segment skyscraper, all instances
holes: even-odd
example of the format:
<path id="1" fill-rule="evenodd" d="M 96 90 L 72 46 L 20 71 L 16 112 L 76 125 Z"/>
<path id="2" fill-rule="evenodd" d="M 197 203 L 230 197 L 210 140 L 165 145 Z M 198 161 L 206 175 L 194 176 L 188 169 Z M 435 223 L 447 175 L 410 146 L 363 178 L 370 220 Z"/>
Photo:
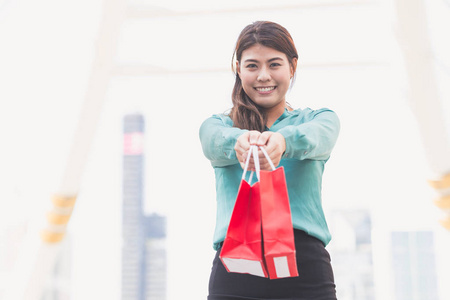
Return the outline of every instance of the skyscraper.
<path id="1" fill-rule="evenodd" d="M 144 190 L 144 130 L 145 124 L 144 117 L 140 114 L 125 115 L 123 131 L 124 136 L 123 151 L 123 197 L 122 220 L 122 300 L 146 300 L 155 299 L 164 300 L 166 296 L 166 257 L 165 240 L 166 234 L 165 217 L 154 214 L 146 217 L 143 212 Z"/>
<path id="2" fill-rule="evenodd" d="M 391 255 L 394 277 L 395 295 L 395 299 L 400 300 L 438 300 L 437 276 L 435 259 L 434 240 L 434 236 L 432 231 L 395 231 L 391 233 Z"/>
<path id="3" fill-rule="evenodd" d="M 337 295 L 340 300 L 375 300 L 372 240 L 371 235 L 372 225 L 370 212 L 364 209 L 354 210 L 346 210 L 344 209 L 331 211 L 328 219 L 333 231 L 333 239 L 328 248 L 331 255 L 337 289 Z"/>
<path id="4" fill-rule="evenodd" d="M 146 231 L 145 254 L 146 261 L 145 262 L 145 288 L 146 300 L 166 300 L 166 259 L 166 221 L 165 217 L 153 214 L 145 218 Z"/>

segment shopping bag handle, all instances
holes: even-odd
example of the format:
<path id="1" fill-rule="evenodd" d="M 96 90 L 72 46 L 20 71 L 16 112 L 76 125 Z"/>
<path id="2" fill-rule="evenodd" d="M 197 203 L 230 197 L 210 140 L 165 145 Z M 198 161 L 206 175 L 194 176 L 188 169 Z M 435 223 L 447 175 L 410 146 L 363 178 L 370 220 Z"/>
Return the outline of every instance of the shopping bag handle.
<path id="1" fill-rule="evenodd" d="M 259 180 L 260 168 L 259 158 L 258 151 L 258 147 L 262 151 L 273 171 L 274 170 L 276 169 L 267 152 L 264 148 L 260 146 L 252 145 L 249 150 L 245 164 L 243 173 L 242 178 L 244 181 L 247 172 L 250 159 L 253 153 L 255 168 L 255 169 L 258 180 Z M 252 178 L 254 172 L 252 171 L 249 178 L 249 182 L 251 182 Z"/>
<path id="2" fill-rule="evenodd" d="M 255 166 L 255 170 L 256 174 L 258 180 L 260 180 L 260 167 L 258 151 L 258 146 L 252 146 L 253 148 L 251 149 L 253 153 L 253 157 Z"/>
<path id="3" fill-rule="evenodd" d="M 250 146 L 250 148 L 247 157 L 244 167 L 242 178 L 242 180 L 245 180 L 245 177 L 247 172 L 250 159 L 253 152 L 253 147 L 255 146 Z M 248 182 L 251 183 L 251 182 L 253 175 L 253 171 L 252 171 L 249 178 Z"/>
<path id="4" fill-rule="evenodd" d="M 261 146 L 259 147 L 265 156 L 270 165 L 273 171 L 274 170 L 276 169 L 268 154 L 264 148 L 264 147 Z"/>

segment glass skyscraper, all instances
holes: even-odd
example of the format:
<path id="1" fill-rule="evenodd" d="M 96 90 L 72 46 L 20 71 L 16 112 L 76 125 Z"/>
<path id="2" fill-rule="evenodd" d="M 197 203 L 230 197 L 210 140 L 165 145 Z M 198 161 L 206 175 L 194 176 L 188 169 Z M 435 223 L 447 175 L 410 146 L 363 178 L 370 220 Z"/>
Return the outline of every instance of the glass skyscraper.
<path id="1" fill-rule="evenodd" d="M 391 251 L 394 275 L 395 289 L 395 295 L 397 300 L 439 300 L 437 282 L 436 262 L 434 246 L 434 235 L 432 231 L 395 231 L 391 233 Z"/>
<path id="2" fill-rule="evenodd" d="M 166 221 L 165 217 L 154 214 L 146 217 L 143 212 L 144 190 L 144 132 L 145 124 L 144 117 L 140 114 L 131 114 L 124 117 L 123 130 L 123 197 L 122 220 L 122 300 L 150 300 L 155 299 L 162 300 L 166 299 L 166 250 L 165 246 L 166 232 Z"/>
<path id="3" fill-rule="evenodd" d="M 333 230 L 333 239 L 328 248 L 332 258 L 332 264 L 334 271 L 338 299 L 343 300 L 375 300 L 375 295 L 372 240 L 371 236 L 372 226 L 372 222 L 370 212 L 364 209 L 347 210 L 343 209 L 341 210 L 334 210 L 330 212 L 328 220 Z"/>

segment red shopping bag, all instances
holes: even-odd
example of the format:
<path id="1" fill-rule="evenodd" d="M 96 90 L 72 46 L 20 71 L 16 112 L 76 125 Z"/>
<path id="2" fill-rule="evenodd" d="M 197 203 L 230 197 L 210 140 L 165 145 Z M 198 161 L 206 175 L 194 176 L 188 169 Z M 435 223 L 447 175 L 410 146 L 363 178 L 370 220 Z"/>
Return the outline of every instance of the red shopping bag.
<path id="1" fill-rule="evenodd" d="M 264 244 L 264 254 L 267 270 L 271 279 L 299 276 L 298 275 L 293 227 L 285 175 L 283 166 L 276 170 L 265 151 L 261 146 L 262 150 L 272 167 L 273 171 L 260 171 L 260 193 L 262 224 L 262 229 Z"/>
<path id="2" fill-rule="evenodd" d="M 249 151 L 243 175 L 227 232 L 219 257 L 228 272 L 245 273 L 263 277 L 268 277 L 264 264 L 262 252 L 261 222 L 260 199 L 259 193 L 261 183 L 257 182 L 252 186 L 245 180 L 245 176 L 252 151 Z"/>

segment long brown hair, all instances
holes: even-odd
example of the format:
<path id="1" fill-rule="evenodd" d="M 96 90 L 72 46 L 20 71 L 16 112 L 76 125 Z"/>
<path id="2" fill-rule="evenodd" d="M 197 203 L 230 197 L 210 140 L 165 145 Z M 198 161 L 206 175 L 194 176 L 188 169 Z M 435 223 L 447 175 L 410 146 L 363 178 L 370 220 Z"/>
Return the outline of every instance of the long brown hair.
<path id="1" fill-rule="evenodd" d="M 242 129 L 255 130 L 262 132 L 265 128 L 267 120 L 267 116 L 265 110 L 252 101 L 248 95 L 244 91 L 241 80 L 235 68 L 235 61 L 240 62 L 243 51 L 257 44 L 277 50 L 285 54 L 295 74 L 296 65 L 293 61 L 294 58 L 298 59 L 298 54 L 292 38 L 288 31 L 283 27 L 277 23 L 266 21 L 257 21 L 245 27 L 241 32 L 238 38 L 232 60 L 232 67 L 235 74 L 235 83 L 232 94 L 232 100 L 233 106 L 230 112 L 230 116 L 235 126 Z"/>

